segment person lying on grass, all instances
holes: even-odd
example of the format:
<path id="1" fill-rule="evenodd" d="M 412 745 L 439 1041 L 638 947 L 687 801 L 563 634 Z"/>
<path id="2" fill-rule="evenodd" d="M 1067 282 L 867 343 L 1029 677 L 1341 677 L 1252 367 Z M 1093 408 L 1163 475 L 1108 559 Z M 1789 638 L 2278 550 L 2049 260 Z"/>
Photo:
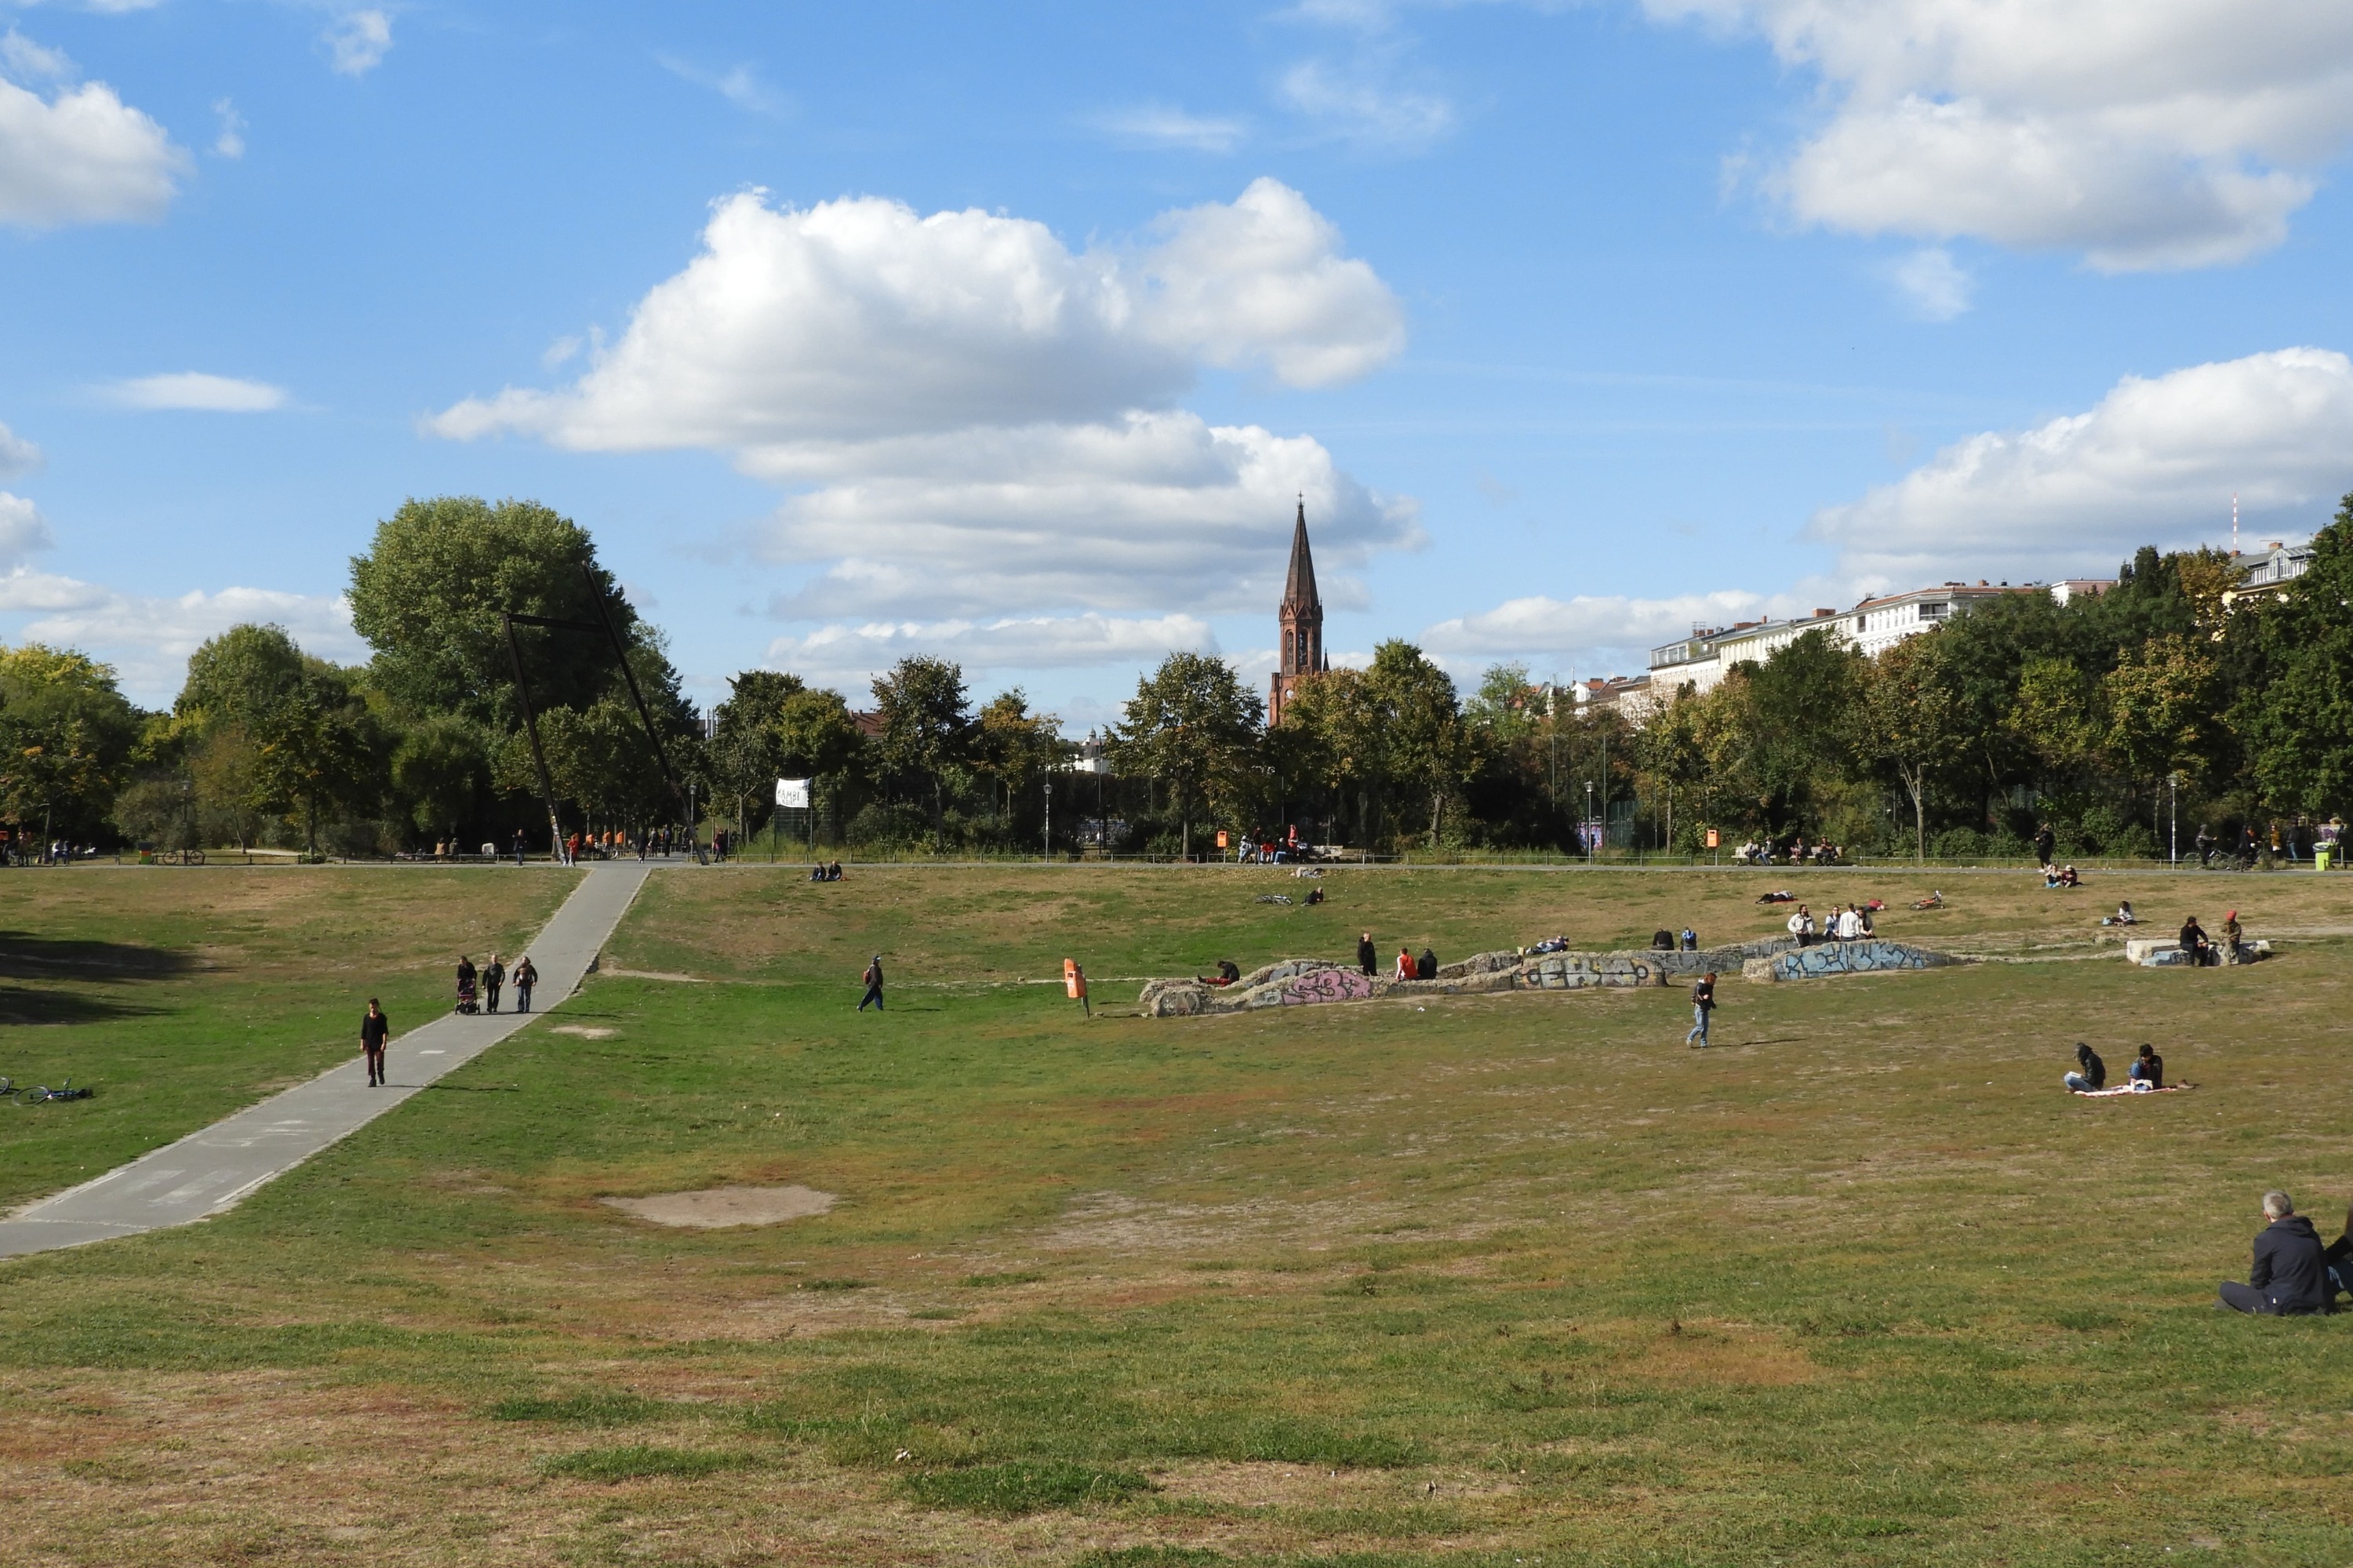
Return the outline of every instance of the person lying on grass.
<path id="1" fill-rule="evenodd" d="M 2217 1307 L 2254 1315 L 2311 1315 L 2333 1310 L 2333 1298 L 2325 1250 L 2310 1220 L 2295 1213 L 2292 1201 L 2284 1192 L 2272 1191 L 2263 1195 L 2262 1207 L 2266 1227 L 2254 1239 L 2249 1280 L 2246 1284 L 2226 1281 L 2221 1285 Z"/>

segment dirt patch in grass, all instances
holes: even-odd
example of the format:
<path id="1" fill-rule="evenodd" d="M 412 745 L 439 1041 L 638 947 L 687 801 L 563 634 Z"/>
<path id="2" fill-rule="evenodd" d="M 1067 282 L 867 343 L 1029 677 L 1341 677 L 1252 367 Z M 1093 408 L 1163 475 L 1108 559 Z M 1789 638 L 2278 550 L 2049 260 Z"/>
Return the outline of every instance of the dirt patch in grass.
<path id="1" fill-rule="evenodd" d="M 617 1037 L 618 1031 L 609 1027 L 565 1024 L 552 1026 L 551 1033 L 594 1040 L 602 1040 Z"/>
<path id="2" fill-rule="evenodd" d="M 797 1184 L 771 1187 L 726 1186 L 698 1192 L 659 1194 L 636 1198 L 606 1197 L 600 1202 L 636 1217 L 663 1225 L 706 1229 L 772 1224 L 828 1213 L 839 1200 L 837 1196 Z"/>

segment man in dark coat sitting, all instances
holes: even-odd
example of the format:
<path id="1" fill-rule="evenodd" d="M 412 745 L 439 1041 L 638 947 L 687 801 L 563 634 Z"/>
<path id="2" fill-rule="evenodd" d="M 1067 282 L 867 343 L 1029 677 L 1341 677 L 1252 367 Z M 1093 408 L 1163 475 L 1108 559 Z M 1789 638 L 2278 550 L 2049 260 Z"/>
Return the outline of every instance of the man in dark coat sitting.
<path id="1" fill-rule="evenodd" d="M 2332 1295 L 2322 1243 L 2309 1220 L 2295 1213 L 2292 1202 L 2286 1193 L 2276 1191 L 2264 1193 L 2262 1203 L 2267 1227 L 2255 1237 L 2249 1283 L 2223 1282 L 2217 1305 L 2252 1315 L 2307 1315 L 2330 1311 Z"/>

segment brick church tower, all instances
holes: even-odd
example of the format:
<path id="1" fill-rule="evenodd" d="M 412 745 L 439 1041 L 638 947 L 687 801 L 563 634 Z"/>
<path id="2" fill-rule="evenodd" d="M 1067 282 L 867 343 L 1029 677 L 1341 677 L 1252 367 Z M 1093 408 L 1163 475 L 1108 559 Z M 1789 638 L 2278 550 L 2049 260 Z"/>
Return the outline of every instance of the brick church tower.
<path id="1" fill-rule="evenodd" d="M 1279 609 L 1280 637 L 1280 670 L 1272 675 L 1267 709 L 1269 725 L 1281 723 L 1285 705 L 1295 694 L 1302 681 L 1329 670 L 1323 643 L 1323 609 L 1317 589 L 1302 497 L 1299 503 L 1284 595 Z"/>

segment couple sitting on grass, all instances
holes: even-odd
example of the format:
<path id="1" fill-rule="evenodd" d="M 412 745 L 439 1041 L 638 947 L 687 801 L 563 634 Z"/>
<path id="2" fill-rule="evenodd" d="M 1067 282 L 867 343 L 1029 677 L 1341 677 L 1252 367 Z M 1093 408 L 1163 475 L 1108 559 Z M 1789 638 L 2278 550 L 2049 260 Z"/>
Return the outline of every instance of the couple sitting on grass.
<path id="1" fill-rule="evenodd" d="M 2348 1213 L 2347 1232 L 2332 1244 L 2324 1245 L 2309 1218 L 2296 1214 L 2291 1199 L 2284 1192 L 2267 1192 L 2261 1202 L 2266 1227 L 2254 1239 L 2249 1282 L 2225 1281 L 2221 1287 L 2217 1307 L 2256 1315 L 2310 1315 L 2334 1311 L 2337 1292 L 2353 1289 L 2353 1213 Z"/>
<path id="2" fill-rule="evenodd" d="M 2106 1072 L 2103 1059 L 2085 1043 L 2079 1042 L 2076 1047 L 2077 1068 L 2063 1075 L 2063 1085 L 2073 1093 L 2089 1094 L 2105 1091 Z M 2127 1085 L 2133 1091 L 2152 1092 L 2164 1089 L 2164 1061 L 2149 1044 L 2140 1045 L 2137 1055 L 2127 1066 Z"/>

